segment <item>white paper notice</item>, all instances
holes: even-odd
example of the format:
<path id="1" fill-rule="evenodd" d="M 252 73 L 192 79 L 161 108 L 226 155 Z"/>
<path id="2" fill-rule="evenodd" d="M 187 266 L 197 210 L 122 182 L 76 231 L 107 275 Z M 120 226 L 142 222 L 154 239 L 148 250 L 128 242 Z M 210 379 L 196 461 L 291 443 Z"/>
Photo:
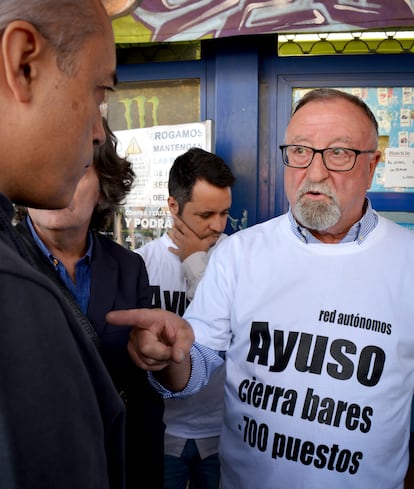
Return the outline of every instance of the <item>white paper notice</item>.
<path id="1" fill-rule="evenodd" d="M 414 187 L 414 148 L 387 148 L 385 151 L 384 187 Z"/>
<path id="2" fill-rule="evenodd" d="M 207 121 L 184 124 L 160 126 L 127 130 L 115 131 L 118 142 L 117 150 L 121 157 L 125 157 L 131 161 L 136 175 L 134 185 L 125 200 L 126 206 L 162 206 L 167 207 L 169 170 L 176 157 L 185 152 L 192 147 L 197 147 L 213 152 L 212 131 L 212 121 Z"/>

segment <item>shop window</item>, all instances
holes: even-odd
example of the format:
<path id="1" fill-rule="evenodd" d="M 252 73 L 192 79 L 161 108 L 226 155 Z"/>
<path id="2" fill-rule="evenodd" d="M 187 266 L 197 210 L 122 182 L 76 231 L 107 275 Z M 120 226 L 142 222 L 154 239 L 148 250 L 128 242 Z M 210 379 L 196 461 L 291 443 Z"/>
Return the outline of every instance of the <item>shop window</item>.
<path id="1" fill-rule="evenodd" d="M 127 82 L 119 83 L 116 89 L 113 93 L 108 94 L 107 105 L 108 123 L 112 130 L 121 130 L 162 125 L 186 123 L 190 121 L 195 122 L 200 120 L 200 80 L 196 78 L 177 79 Z"/>

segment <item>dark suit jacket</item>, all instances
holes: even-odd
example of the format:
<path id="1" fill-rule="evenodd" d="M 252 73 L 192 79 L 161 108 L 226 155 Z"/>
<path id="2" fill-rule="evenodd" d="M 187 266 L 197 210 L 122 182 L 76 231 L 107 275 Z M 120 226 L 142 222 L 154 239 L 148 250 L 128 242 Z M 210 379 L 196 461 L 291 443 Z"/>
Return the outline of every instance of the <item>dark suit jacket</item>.
<path id="1" fill-rule="evenodd" d="M 0 301 L 1 335 L 0 369 L 1 373 L 0 472 L 0 487 L 25 489 L 44 488 L 75 489 L 119 489 L 123 487 L 124 407 L 94 345 L 85 334 L 72 308 L 56 283 L 37 270 L 37 265 L 26 251 L 26 244 L 11 226 L 11 204 L 0 194 Z"/>
<path id="2" fill-rule="evenodd" d="M 131 328 L 115 326 L 106 323 L 105 316 L 110 310 L 151 307 L 151 291 L 149 287 L 147 271 L 142 257 L 98 233 L 93 233 L 93 249 L 91 265 L 91 292 L 87 315 L 90 323 L 93 327 L 101 356 L 116 387 L 126 406 L 126 489 L 141 487 L 144 481 L 151 480 L 151 489 L 163 489 L 163 447 L 164 425 L 162 421 L 163 411 L 163 400 L 150 384 L 147 378 L 147 373 L 140 369 L 132 362 L 126 349 Z M 38 267 L 63 286 L 78 314 L 82 313 L 51 264 L 37 246 L 25 222 L 21 222 L 16 228 L 26 237 L 25 241 L 33 248 L 31 253 L 36 252 Z"/>
<path id="3" fill-rule="evenodd" d="M 163 440 L 164 426 L 162 421 L 163 411 L 163 402 L 161 397 L 148 382 L 147 374 L 133 364 L 126 349 L 131 328 L 109 325 L 105 320 L 106 313 L 112 310 L 145 307 L 151 307 L 151 295 L 146 268 L 142 257 L 98 233 L 93 233 L 93 251 L 91 265 L 91 294 L 87 315 L 97 334 L 100 341 L 102 356 L 117 388 L 126 403 L 126 447 L 127 489 L 141 487 L 144 480 L 151 480 L 151 488 L 162 488 L 163 460 Z"/>

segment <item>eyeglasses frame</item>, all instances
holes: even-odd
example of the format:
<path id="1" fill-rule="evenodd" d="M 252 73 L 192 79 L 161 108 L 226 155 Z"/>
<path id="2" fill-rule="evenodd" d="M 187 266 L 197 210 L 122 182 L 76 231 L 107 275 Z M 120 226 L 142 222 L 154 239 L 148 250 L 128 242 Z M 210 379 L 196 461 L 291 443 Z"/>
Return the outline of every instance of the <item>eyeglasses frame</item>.
<path id="1" fill-rule="evenodd" d="M 376 150 L 359 150 L 351 148 L 339 147 L 330 147 L 321 149 L 317 149 L 306 145 L 296 144 L 289 144 L 287 145 L 280 145 L 279 147 L 282 153 L 282 158 L 283 164 L 287 167 L 299 169 L 307 169 L 311 165 L 316 154 L 320 154 L 323 163 L 325 167 L 328 171 L 339 172 L 344 172 L 351 171 L 354 167 L 356 163 L 357 157 L 361 154 L 367 154 L 376 152 Z M 351 151 L 355 153 L 355 158 L 353 163 L 351 167 L 344 170 L 340 169 L 333 169 L 328 167 L 325 160 L 323 153 L 327 150 L 333 150 L 336 149 L 341 149 Z M 284 156 L 286 155 L 285 149 L 289 147 L 295 147 L 301 147 L 309 149 L 313 151 L 312 157 L 309 163 L 305 166 L 297 166 L 289 164 L 286 156 L 286 161 Z"/>

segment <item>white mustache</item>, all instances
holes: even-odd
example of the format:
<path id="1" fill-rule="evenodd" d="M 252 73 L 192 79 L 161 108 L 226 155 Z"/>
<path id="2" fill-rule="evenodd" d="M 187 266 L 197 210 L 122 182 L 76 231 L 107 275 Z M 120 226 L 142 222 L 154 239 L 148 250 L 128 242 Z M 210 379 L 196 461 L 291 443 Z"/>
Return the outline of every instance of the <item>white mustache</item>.
<path id="1" fill-rule="evenodd" d="M 332 199 L 336 202 L 336 196 L 332 189 L 330 188 L 325 184 L 310 183 L 306 182 L 298 191 L 297 196 L 298 194 L 298 200 L 308 193 L 318 193 L 326 196 Z"/>

